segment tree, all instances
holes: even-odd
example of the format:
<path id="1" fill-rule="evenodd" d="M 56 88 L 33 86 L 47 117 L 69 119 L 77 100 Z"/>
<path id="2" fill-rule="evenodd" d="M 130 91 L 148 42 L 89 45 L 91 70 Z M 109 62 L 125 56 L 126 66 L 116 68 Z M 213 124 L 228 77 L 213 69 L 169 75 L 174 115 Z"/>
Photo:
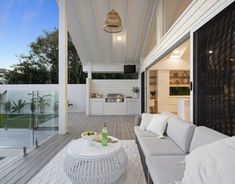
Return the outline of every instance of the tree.
<path id="1" fill-rule="evenodd" d="M 2 105 L 4 105 L 4 100 L 5 96 L 7 93 L 7 91 L 5 91 L 1 93 L 0 91 L 0 122 L 1 122 L 3 117 L 2 112 Z"/>
<path id="2" fill-rule="evenodd" d="M 13 65 L 14 70 L 8 70 L 5 75 L 5 80 L 6 80 L 8 84 L 39 84 L 48 83 L 47 71 L 45 66 L 38 62 L 33 62 L 29 60 L 25 59 L 25 61 L 22 60 L 19 64 Z"/>
<path id="3" fill-rule="evenodd" d="M 58 84 L 58 29 L 51 32 L 45 31 L 43 35 L 38 37 L 35 41 L 30 44 L 30 51 L 28 55 L 20 55 L 18 58 L 20 63 L 12 66 L 12 70 L 8 70 L 5 75 L 6 83 L 11 84 L 54 84 Z M 85 83 L 86 74 L 82 71 L 82 67 L 80 59 L 72 42 L 69 35 L 68 44 L 68 83 Z"/>
<path id="4" fill-rule="evenodd" d="M 8 100 L 8 101 L 4 103 L 4 110 L 6 114 L 5 123 L 5 129 L 7 129 L 7 123 L 9 116 L 9 112 L 11 111 L 12 105 L 10 100 Z"/>
<path id="5" fill-rule="evenodd" d="M 3 104 L 5 104 L 3 102 L 4 98 L 7 93 L 7 91 L 5 91 L 1 93 L 0 91 L 0 112 L 1 114 L 1 109 Z"/>
<path id="6" fill-rule="evenodd" d="M 51 105 L 49 104 L 49 100 L 50 99 L 46 98 L 52 95 L 45 95 L 41 96 L 39 94 L 37 99 L 38 107 L 40 109 L 40 113 L 43 114 L 45 110 L 45 107 Z"/>
<path id="7" fill-rule="evenodd" d="M 14 100 L 13 103 L 12 110 L 13 114 L 15 112 L 17 112 L 18 114 L 21 113 L 22 110 L 26 104 L 27 104 L 25 100 L 24 101 L 21 99 L 20 98 L 17 102 L 17 104 Z"/>
<path id="8" fill-rule="evenodd" d="M 32 91 L 32 93 L 27 94 L 31 96 L 31 99 L 29 103 L 30 107 L 31 115 L 29 128 L 34 128 L 32 127 L 37 126 L 37 121 L 38 121 L 37 117 L 37 113 L 36 115 L 35 113 L 37 109 L 37 98 L 34 96 L 36 96 L 34 91 Z"/>

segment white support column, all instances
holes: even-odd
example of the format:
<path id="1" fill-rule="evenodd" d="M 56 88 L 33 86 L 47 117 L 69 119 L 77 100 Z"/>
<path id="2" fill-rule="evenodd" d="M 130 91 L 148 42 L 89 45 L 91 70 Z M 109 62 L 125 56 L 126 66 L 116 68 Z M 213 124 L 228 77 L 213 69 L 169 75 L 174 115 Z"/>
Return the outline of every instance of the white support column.
<path id="1" fill-rule="evenodd" d="M 68 81 L 67 76 L 67 63 L 68 47 L 67 43 L 68 39 L 67 30 L 67 17 L 66 0 L 58 0 L 59 8 L 59 134 L 65 134 L 68 130 L 68 121 L 67 102 L 67 85 Z"/>
<path id="2" fill-rule="evenodd" d="M 86 115 L 90 115 L 90 101 L 91 89 L 92 71 L 92 67 L 91 63 L 88 63 L 88 65 L 87 69 L 88 75 L 86 81 L 86 92 L 87 90 L 86 97 L 87 97 L 86 102 Z"/>
<path id="3" fill-rule="evenodd" d="M 157 13 L 156 18 L 157 16 L 156 20 L 157 18 L 156 23 L 157 21 L 156 26 L 156 43 L 158 44 L 162 37 L 163 37 L 164 33 L 164 0 L 159 0 L 157 3 L 157 7 L 156 11 Z"/>
<path id="4" fill-rule="evenodd" d="M 90 101 L 91 87 L 91 79 L 87 78 L 86 79 L 86 114 L 87 116 L 90 115 Z"/>
<path id="5" fill-rule="evenodd" d="M 92 79 L 92 67 L 90 62 L 88 65 L 88 78 L 91 79 Z"/>

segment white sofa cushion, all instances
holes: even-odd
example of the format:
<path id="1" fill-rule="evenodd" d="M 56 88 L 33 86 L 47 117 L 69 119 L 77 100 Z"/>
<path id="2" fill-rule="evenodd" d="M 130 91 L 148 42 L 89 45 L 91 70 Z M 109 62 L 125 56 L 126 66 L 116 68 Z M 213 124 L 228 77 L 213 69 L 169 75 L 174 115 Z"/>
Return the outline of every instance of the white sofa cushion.
<path id="1" fill-rule="evenodd" d="M 211 129 L 203 126 L 198 126 L 200 127 L 196 127 L 194 133 L 191 143 L 190 148 L 190 152 L 196 148 L 203 145 L 209 144 L 215 141 L 225 138 L 229 137 L 226 135 Z"/>
<path id="2" fill-rule="evenodd" d="M 175 156 L 171 155 L 172 156 L 151 156 L 146 158 L 146 162 L 149 172 L 154 183 L 159 184 L 174 184 L 176 180 L 177 181 L 180 181 L 183 177 L 185 167 L 184 164 L 184 156 L 180 156 L 180 155 Z"/>
<path id="3" fill-rule="evenodd" d="M 134 129 L 135 133 L 137 137 L 137 138 L 142 137 L 156 137 L 156 134 L 152 133 L 153 132 L 146 131 L 139 127 L 140 126 L 135 126 Z"/>
<path id="4" fill-rule="evenodd" d="M 148 126 L 152 119 L 154 115 L 154 114 L 143 113 L 141 116 L 141 120 L 140 127 L 144 130 L 145 130 L 147 126 Z"/>
<path id="5" fill-rule="evenodd" d="M 167 134 L 182 150 L 186 153 L 190 152 L 189 151 L 191 141 L 193 136 L 194 130 L 196 126 L 195 125 L 191 123 L 178 118 L 169 118 L 168 123 L 167 130 Z"/>
<path id="6" fill-rule="evenodd" d="M 156 137 L 139 137 L 138 140 L 143 152 L 146 158 L 147 157 L 151 155 L 185 155 L 185 154 L 172 140 L 168 137 L 163 138 L 165 139 L 160 139 Z"/>
<path id="7" fill-rule="evenodd" d="M 235 156 L 234 158 L 235 152 L 235 135 L 234 137 L 226 138 L 212 143 L 207 145 L 201 146 L 192 151 L 189 155 L 186 156 L 185 161 L 185 170 L 183 180 L 179 184 L 189 184 L 187 183 L 194 184 L 204 183 L 213 184 L 235 184 Z"/>
<path id="8" fill-rule="evenodd" d="M 160 136 L 163 136 L 166 129 L 167 123 L 167 121 L 169 117 L 170 116 L 166 115 L 155 114 L 151 120 L 150 124 L 146 127 L 146 130 L 154 133 Z"/>

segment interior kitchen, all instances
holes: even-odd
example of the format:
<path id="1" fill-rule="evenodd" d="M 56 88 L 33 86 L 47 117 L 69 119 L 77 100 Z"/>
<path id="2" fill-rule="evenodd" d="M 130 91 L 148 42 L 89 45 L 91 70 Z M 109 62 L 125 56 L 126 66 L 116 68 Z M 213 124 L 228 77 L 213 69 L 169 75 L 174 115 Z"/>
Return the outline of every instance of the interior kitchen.
<path id="1" fill-rule="evenodd" d="M 182 118 L 189 121 L 190 119 L 190 64 L 189 60 L 190 52 L 189 41 L 186 41 L 173 50 L 162 59 L 154 64 L 148 71 L 147 75 L 147 111 L 150 113 L 159 113 L 164 111 L 168 111 L 176 114 Z"/>

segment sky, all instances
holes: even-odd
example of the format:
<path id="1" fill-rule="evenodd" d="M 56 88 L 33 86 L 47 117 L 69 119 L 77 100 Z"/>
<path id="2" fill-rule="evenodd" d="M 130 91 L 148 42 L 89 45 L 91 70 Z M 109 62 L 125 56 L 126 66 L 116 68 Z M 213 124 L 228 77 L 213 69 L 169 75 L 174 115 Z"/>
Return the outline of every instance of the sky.
<path id="1" fill-rule="evenodd" d="M 43 30 L 51 31 L 58 27 L 58 7 L 55 0 L 0 0 L 0 68 L 5 68 L 10 69 L 11 65 L 19 63 L 17 56 L 23 54 L 27 55 L 29 52 L 29 46 L 31 42 L 35 41 L 38 36 L 43 35 Z"/>

